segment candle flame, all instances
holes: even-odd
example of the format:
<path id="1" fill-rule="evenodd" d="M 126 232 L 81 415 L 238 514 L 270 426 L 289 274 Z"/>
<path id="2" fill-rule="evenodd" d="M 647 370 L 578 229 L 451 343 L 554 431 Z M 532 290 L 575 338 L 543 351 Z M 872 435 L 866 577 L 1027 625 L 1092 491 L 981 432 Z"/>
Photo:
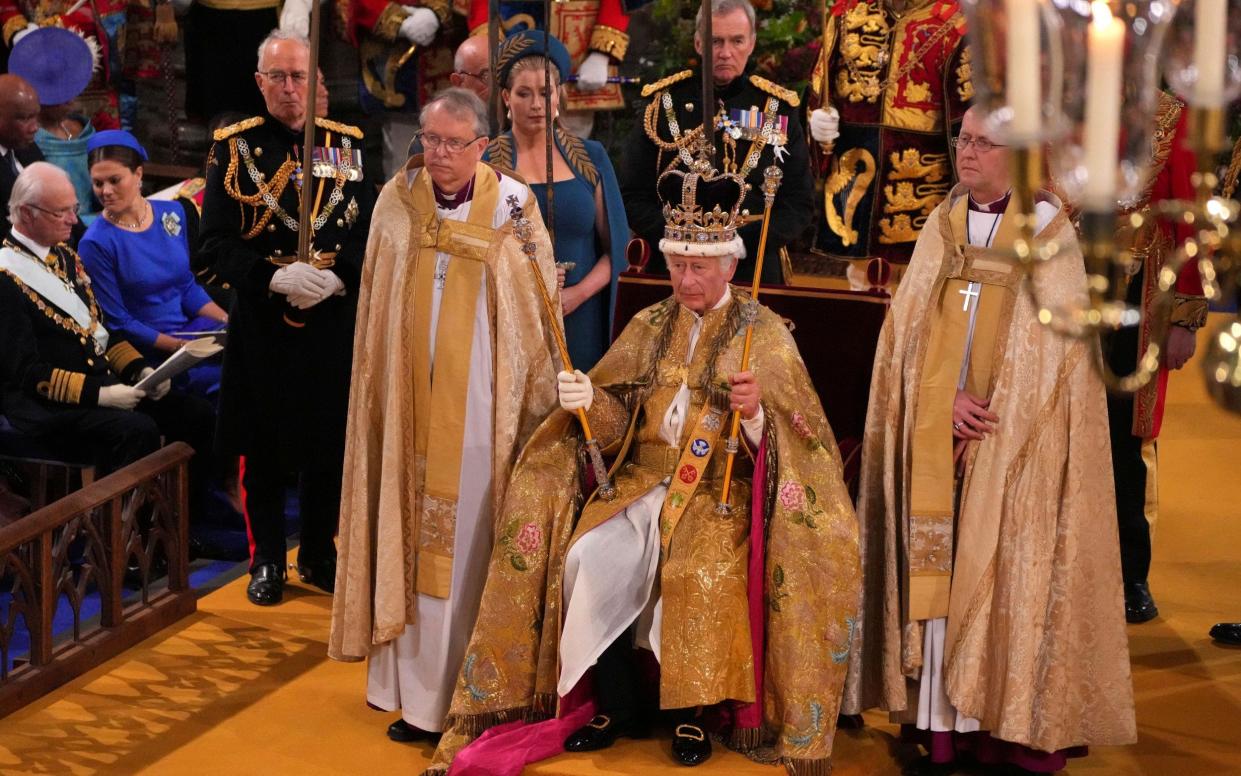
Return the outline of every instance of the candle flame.
<path id="1" fill-rule="evenodd" d="M 1111 25 L 1113 17 L 1107 2 L 1103 0 L 1094 0 L 1091 4 L 1093 24 L 1100 28 L 1105 28 Z"/>

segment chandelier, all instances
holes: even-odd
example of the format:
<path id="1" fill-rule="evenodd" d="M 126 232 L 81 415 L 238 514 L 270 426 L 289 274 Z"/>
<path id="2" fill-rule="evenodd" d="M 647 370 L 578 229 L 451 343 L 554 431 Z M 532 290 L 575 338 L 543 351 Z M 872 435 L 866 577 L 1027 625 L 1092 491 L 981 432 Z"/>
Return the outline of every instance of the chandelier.
<path id="1" fill-rule="evenodd" d="M 1050 183 L 1075 211 L 1087 279 L 1080 303 L 1052 303 L 1040 298 L 1037 283 L 1027 283 L 1043 323 L 1064 336 L 1087 339 L 1142 321 L 1143 309 L 1126 302 L 1127 280 L 1142 262 L 1124 237 L 1154 227 L 1153 220 L 1178 225 L 1191 235 L 1172 251 L 1158 273 L 1154 301 L 1147 312 L 1150 341 L 1131 374 L 1116 375 L 1103 359 L 1095 359 L 1109 388 L 1123 392 L 1138 390 L 1159 372 L 1178 274 L 1185 265 L 1196 262 L 1208 300 L 1237 298 L 1241 261 L 1241 205 L 1222 189 L 1216 172 L 1219 155 L 1227 149 L 1224 129 L 1227 105 L 1241 93 L 1241 0 L 962 0 L 972 58 L 976 101 L 989 134 L 1012 148 L 1014 206 L 1019 210 L 1019 239 L 1010 254 L 1028 272 L 1063 255 L 1064 247 L 1035 236 L 1034 193 Z M 1188 105 L 1188 144 L 1196 159 L 1192 199 L 1162 201 L 1140 208 L 1151 178 L 1161 80 Z M 1209 390 L 1224 406 L 1241 413 L 1241 314 L 1214 333 L 1204 362 Z"/>

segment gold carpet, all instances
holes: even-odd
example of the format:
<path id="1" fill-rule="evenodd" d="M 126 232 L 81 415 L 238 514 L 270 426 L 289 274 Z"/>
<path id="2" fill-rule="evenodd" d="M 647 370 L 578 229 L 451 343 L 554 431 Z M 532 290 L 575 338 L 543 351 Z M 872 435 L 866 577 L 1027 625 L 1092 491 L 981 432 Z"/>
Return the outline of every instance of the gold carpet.
<path id="1" fill-rule="evenodd" d="M 241 579 L 201 599 L 198 613 L 0 722 L 0 775 L 34 773 L 71 774 L 418 774 L 430 754 L 430 746 L 388 743 L 383 730 L 396 715 L 375 712 L 364 706 L 364 665 L 335 663 L 324 656 L 330 599 L 295 582 L 282 606 L 263 610 L 247 604 Z M 1205 634 L 1216 620 L 1241 620 L 1241 481 L 1238 475 L 1241 417 L 1227 415 L 1209 403 L 1202 388 L 1198 363 L 1174 375 L 1160 449 L 1161 511 L 1151 583 L 1163 617 L 1130 630 L 1140 741 L 1130 748 L 1095 748 L 1087 759 L 1069 762 L 1071 774 L 1241 774 L 1241 651 L 1214 645 Z M 577 776 L 592 774 L 685 774 L 671 760 L 664 739 L 625 741 L 605 753 L 561 756 L 528 769 L 529 774 Z M 836 742 L 836 775 L 896 774 L 912 753 L 895 742 L 895 729 L 873 713 L 862 731 L 841 731 Z M 774 775 L 783 772 L 720 750 L 696 774 Z"/>

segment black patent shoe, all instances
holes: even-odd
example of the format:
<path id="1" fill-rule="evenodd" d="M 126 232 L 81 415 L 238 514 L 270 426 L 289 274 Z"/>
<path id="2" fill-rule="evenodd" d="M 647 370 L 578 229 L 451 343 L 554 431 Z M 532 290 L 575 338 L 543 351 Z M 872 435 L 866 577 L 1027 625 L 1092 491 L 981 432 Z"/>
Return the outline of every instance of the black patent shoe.
<path id="1" fill-rule="evenodd" d="M 633 736 L 633 726 L 630 722 L 617 721 L 607 715 L 601 714 L 595 716 L 585 725 L 567 737 L 564 744 L 566 751 L 575 752 L 588 752 L 601 750 L 612 746 L 617 738 L 623 736 Z"/>
<path id="2" fill-rule="evenodd" d="M 676 728 L 672 745 L 672 752 L 675 758 L 680 764 L 691 767 L 699 765 L 710 758 L 712 750 L 710 741 L 701 727 L 693 724 L 680 724 Z"/>
<path id="3" fill-rule="evenodd" d="M 1138 624 L 1148 622 L 1158 616 L 1158 610 L 1146 582 L 1129 583 L 1124 586 L 1125 610 L 1127 623 Z"/>
<path id="4" fill-rule="evenodd" d="M 247 588 L 247 597 L 251 603 L 261 606 L 270 606 L 280 603 L 282 599 L 285 580 L 283 569 L 277 563 L 264 563 L 255 567 L 251 573 L 251 580 Z"/>
<path id="5" fill-rule="evenodd" d="M 302 582 L 312 585 L 330 594 L 334 594 L 334 586 L 336 574 L 336 559 L 332 558 L 327 560 L 308 563 L 298 562 L 297 567 L 298 575 Z"/>
<path id="6" fill-rule="evenodd" d="M 422 738 L 430 737 L 429 733 L 407 723 L 402 718 L 398 718 L 397 720 L 387 727 L 386 734 L 389 739 L 395 742 L 404 743 L 413 742 Z"/>
<path id="7" fill-rule="evenodd" d="M 1234 622 L 1232 623 L 1218 623 L 1211 628 L 1209 634 L 1212 639 L 1218 643 L 1233 646 L 1241 646 L 1241 622 Z"/>

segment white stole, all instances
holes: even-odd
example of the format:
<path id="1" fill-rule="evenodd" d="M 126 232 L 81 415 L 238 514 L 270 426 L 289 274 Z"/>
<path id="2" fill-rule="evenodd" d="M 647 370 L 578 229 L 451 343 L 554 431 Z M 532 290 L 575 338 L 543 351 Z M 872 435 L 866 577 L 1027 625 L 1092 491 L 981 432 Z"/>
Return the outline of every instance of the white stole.
<path id="1" fill-rule="evenodd" d="M 7 271 L 18 278 L 21 282 L 76 321 L 84 329 L 90 329 L 92 323 L 89 309 L 70 283 L 65 282 L 41 261 L 5 245 L 0 250 L 0 269 Z M 92 334 L 96 341 L 98 351 L 102 353 L 107 347 L 109 335 L 101 323 L 96 320 Z"/>

